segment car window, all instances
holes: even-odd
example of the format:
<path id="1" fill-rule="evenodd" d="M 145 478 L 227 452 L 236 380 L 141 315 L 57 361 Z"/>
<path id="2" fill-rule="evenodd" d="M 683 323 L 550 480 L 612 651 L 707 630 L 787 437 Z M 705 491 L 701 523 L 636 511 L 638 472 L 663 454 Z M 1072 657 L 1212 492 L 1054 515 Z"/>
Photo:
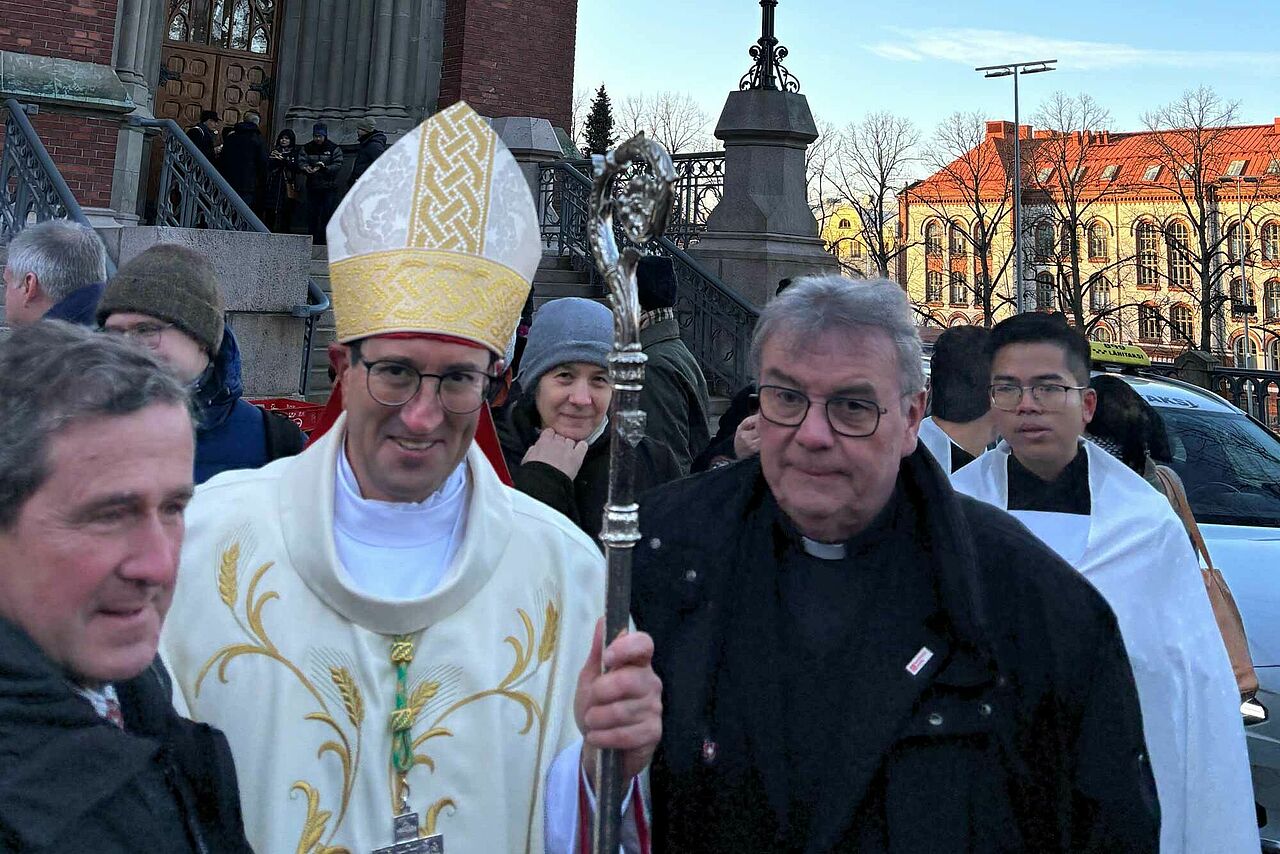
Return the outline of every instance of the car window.
<path id="1" fill-rule="evenodd" d="M 1280 444 L 1273 436 L 1241 414 L 1212 413 L 1157 407 L 1168 431 L 1173 458 L 1172 467 L 1183 480 L 1195 516 L 1201 523 L 1280 527 Z"/>

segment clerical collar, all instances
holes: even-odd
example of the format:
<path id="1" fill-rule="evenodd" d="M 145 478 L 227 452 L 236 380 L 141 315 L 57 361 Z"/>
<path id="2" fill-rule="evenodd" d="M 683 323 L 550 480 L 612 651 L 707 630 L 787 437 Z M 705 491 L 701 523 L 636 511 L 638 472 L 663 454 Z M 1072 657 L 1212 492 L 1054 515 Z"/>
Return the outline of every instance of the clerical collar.
<path id="1" fill-rule="evenodd" d="M 426 545 L 451 539 L 465 508 L 466 481 L 467 477 L 465 460 L 451 473 L 439 489 L 422 502 L 389 502 L 363 498 L 344 449 L 338 455 L 338 488 L 335 492 L 335 528 L 354 541 L 374 546 L 393 548 L 407 548 Z"/>
<path id="2" fill-rule="evenodd" d="M 847 556 L 847 544 L 843 542 L 835 543 L 827 543 L 811 539 L 802 535 L 801 539 L 803 551 L 810 556 L 818 559 L 831 561 L 842 560 Z"/>

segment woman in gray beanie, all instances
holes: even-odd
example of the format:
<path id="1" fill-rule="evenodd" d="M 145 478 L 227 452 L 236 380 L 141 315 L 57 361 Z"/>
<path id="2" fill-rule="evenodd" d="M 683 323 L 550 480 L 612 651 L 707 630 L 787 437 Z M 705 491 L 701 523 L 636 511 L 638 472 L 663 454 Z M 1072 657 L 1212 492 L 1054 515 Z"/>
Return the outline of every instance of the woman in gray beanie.
<path id="1" fill-rule="evenodd" d="M 546 303 L 533 318 L 516 381 L 516 398 L 498 425 L 501 444 L 516 488 L 566 515 L 593 538 L 598 536 L 607 495 L 610 433 L 607 416 L 612 394 L 606 361 L 613 344 L 613 313 L 600 303 L 580 298 L 563 298 Z M 645 437 L 637 447 L 636 493 L 680 477 L 679 465 L 669 447 Z"/>

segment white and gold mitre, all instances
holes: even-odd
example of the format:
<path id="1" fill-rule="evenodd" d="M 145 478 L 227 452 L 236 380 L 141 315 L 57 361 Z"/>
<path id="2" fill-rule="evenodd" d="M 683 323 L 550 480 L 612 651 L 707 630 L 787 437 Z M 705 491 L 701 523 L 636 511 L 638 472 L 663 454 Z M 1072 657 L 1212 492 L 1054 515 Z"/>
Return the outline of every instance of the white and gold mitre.
<path id="1" fill-rule="evenodd" d="M 369 167 L 338 207 L 327 227 L 330 274 L 337 340 L 344 343 L 375 335 L 399 332 L 435 333 L 473 340 L 501 356 L 517 324 L 541 255 L 538 221 L 529 186 L 515 159 L 485 121 L 463 102 L 438 113 L 399 140 Z"/>

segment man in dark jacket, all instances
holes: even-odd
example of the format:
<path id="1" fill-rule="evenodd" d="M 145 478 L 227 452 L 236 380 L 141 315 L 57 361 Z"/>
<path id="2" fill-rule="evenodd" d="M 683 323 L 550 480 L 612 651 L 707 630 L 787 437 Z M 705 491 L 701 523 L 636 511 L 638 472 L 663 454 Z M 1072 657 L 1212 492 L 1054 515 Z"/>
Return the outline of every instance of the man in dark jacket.
<path id="1" fill-rule="evenodd" d="M 0 644 L 0 850 L 31 852 L 247 852 L 232 756 L 225 739 L 216 729 L 180 718 L 171 705 L 171 687 L 156 654 L 161 626 L 172 596 L 183 530 L 182 513 L 191 495 L 192 426 L 186 391 L 158 362 L 136 347 L 57 321 L 24 327 L 0 344 Z"/>
<path id="2" fill-rule="evenodd" d="M 306 177 L 306 184 L 309 230 L 316 245 L 326 245 L 326 226 L 336 203 L 337 178 L 343 163 L 343 150 L 328 138 L 327 124 L 318 122 L 313 126 L 313 139 L 304 146 L 299 168 Z"/>
<path id="3" fill-rule="evenodd" d="M 679 291 L 673 261 L 665 256 L 642 256 L 637 269 L 637 283 L 641 317 L 640 343 L 647 358 L 641 406 L 647 417 L 645 434 L 671 448 L 684 474 L 689 472 L 692 460 L 706 448 L 711 438 L 708 427 L 709 395 L 706 380 L 695 358 L 681 338 L 674 308 Z"/>
<path id="4" fill-rule="evenodd" d="M 226 470 L 260 467 L 273 459 L 298 453 L 306 442 L 301 430 L 281 415 L 262 410 L 242 398 L 241 367 L 237 342 L 223 319 L 223 302 L 212 265 L 202 254 L 181 245 L 158 244 L 125 263 L 109 284 L 98 309 L 98 319 L 107 331 L 130 336 L 152 350 L 190 385 L 197 408 L 197 443 L 194 464 L 194 478 L 198 484 Z"/>
<path id="5" fill-rule="evenodd" d="M 348 186 L 353 186 L 370 166 L 387 150 L 387 139 L 385 134 L 377 129 L 372 119 L 364 118 L 357 123 L 357 149 L 354 157 L 350 180 Z"/>
<path id="6" fill-rule="evenodd" d="M 654 666 L 664 685 L 663 738 L 652 767 L 654 851 L 706 854 L 752 851 L 921 854 L 940 852 L 1157 852 L 1159 817 L 1133 676 L 1113 614 L 1095 589 L 1007 514 L 954 494 L 943 471 L 915 441 L 924 406 L 920 345 L 904 293 L 891 284 L 827 277 L 801 280 L 763 310 L 752 345 L 759 380 L 761 445 L 758 457 L 668 485 L 644 497 L 640 512 L 642 535 L 634 556 L 633 612 L 637 625 L 655 639 Z"/>
<path id="7" fill-rule="evenodd" d="M 243 121 L 237 123 L 227 137 L 218 161 L 218 169 L 237 193 L 252 209 L 256 205 L 259 188 L 265 180 L 267 165 L 267 148 L 259 128 L 260 117 L 255 113 L 248 113 Z"/>
<path id="8" fill-rule="evenodd" d="M 50 220 L 25 227 L 10 241 L 3 270 L 6 322 L 13 327 L 27 325 L 42 319 L 62 320 L 82 325 L 93 325 L 95 309 L 102 293 L 106 276 L 106 252 L 101 240 L 92 228 L 67 220 Z"/>
<path id="9" fill-rule="evenodd" d="M 202 110 L 200 118 L 200 122 L 187 130 L 188 135 L 211 164 L 215 163 L 217 154 L 219 126 L 221 122 L 219 114 L 212 110 Z"/>

